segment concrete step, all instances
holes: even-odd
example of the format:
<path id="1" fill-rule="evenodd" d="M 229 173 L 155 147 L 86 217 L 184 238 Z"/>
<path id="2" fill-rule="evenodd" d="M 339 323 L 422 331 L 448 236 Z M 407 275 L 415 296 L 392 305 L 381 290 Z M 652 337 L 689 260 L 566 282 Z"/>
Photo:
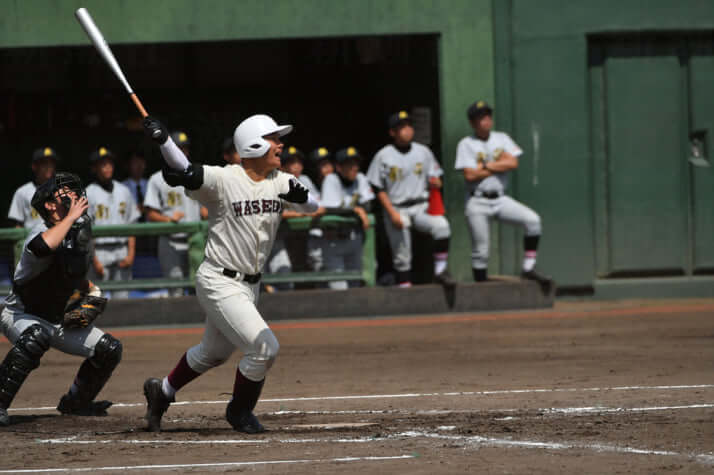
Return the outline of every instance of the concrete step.
<path id="1" fill-rule="evenodd" d="M 470 283 L 460 284 L 450 292 L 437 285 L 422 285 L 404 289 L 396 287 L 357 288 L 344 291 L 336 291 L 324 289 L 276 292 L 271 294 L 263 293 L 259 300 L 258 309 L 267 321 L 343 317 L 369 317 L 426 314 L 444 314 L 452 312 L 474 312 L 553 307 L 554 295 L 544 295 L 536 283 L 506 277 L 480 284 Z M 202 323 L 205 318 L 195 296 L 170 298 L 125 300 L 112 300 L 97 323 L 103 327 L 145 325 Z"/>

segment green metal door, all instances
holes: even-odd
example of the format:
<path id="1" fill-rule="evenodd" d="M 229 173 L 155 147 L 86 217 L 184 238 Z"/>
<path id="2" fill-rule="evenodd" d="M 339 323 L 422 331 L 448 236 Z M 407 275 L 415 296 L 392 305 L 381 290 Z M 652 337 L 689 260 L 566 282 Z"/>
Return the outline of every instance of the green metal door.
<path id="1" fill-rule="evenodd" d="M 714 36 L 709 35 L 689 39 L 690 49 L 689 71 L 690 81 L 689 93 L 690 113 L 690 156 L 694 156 L 690 163 L 692 190 L 692 229 L 694 245 L 693 256 L 693 265 L 694 273 L 714 273 L 714 167 L 711 162 L 714 157 L 714 77 Z"/>
<path id="2" fill-rule="evenodd" d="M 607 175 L 608 243 L 609 251 L 608 274 L 649 273 L 683 273 L 686 264 L 687 242 L 683 237 L 687 234 L 686 168 L 682 163 L 682 139 L 679 124 L 682 116 L 681 71 L 676 51 L 656 45 L 646 44 L 636 41 L 609 44 L 604 65 L 607 150 Z"/>
<path id="3" fill-rule="evenodd" d="M 712 36 L 658 35 L 629 35 L 618 38 L 611 37 L 594 40 L 590 50 L 590 74 L 593 139 L 595 206 L 598 276 L 605 277 L 710 273 L 714 271 L 714 168 L 709 166 L 714 136 L 714 65 Z"/>

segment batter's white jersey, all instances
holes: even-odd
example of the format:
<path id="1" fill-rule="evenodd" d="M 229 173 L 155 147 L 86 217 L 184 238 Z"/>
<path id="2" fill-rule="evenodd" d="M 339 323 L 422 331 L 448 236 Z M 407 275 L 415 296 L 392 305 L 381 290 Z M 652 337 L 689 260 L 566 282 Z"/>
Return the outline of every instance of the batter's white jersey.
<path id="1" fill-rule="evenodd" d="M 11 203 L 8 214 L 8 218 L 23 224 L 26 229 L 32 229 L 43 221 L 35 209 L 31 207 L 31 200 L 37 188 L 34 182 L 30 181 L 17 189 L 14 194 Z"/>
<path id="2" fill-rule="evenodd" d="M 505 132 L 491 131 L 487 140 L 483 141 L 474 135 L 465 137 L 458 143 L 455 164 L 455 169 L 460 170 L 467 168 L 477 168 L 478 163 L 490 162 L 494 160 L 504 151 L 516 157 L 522 155 L 523 151 Z M 467 199 L 477 190 L 481 192 L 495 192 L 504 193 L 508 183 L 509 172 L 495 173 L 478 182 L 466 182 Z"/>
<path id="3" fill-rule="evenodd" d="M 365 175 L 361 173 L 358 174 L 354 182 L 346 187 L 335 172 L 326 176 L 322 185 L 322 192 L 320 206 L 327 208 L 353 208 L 356 206 L 363 206 L 375 198 L 374 194 Z"/>
<path id="4" fill-rule="evenodd" d="M 160 170 L 151 176 L 148 182 L 143 205 L 149 207 L 158 211 L 162 214 L 170 217 L 177 211 L 184 212 L 184 217 L 180 220 L 183 222 L 197 222 L 201 220 L 200 213 L 200 205 L 197 201 L 186 196 L 185 190 L 183 186 L 173 187 L 169 186 L 164 179 Z M 175 249 L 184 251 L 188 249 L 188 244 L 184 241 L 188 238 L 188 233 L 176 233 L 171 235 L 170 245 Z"/>
<path id="5" fill-rule="evenodd" d="M 397 205 L 415 200 L 428 199 L 428 178 L 441 176 L 443 172 L 433 153 L 428 147 L 413 141 L 408 152 L 404 153 L 391 144 L 384 147 L 378 151 L 371 163 L 367 173 L 367 177 L 370 183 L 386 192 L 391 202 Z"/>
<path id="6" fill-rule="evenodd" d="M 93 219 L 93 225 L 114 225 L 134 223 L 140 218 L 140 214 L 132 194 L 128 187 L 117 181 L 113 180 L 112 190 L 109 191 L 96 183 L 92 183 L 87 187 L 86 192 L 89 206 L 88 213 Z M 95 239 L 95 243 L 99 245 L 106 244 L 116 244 L 128 242 L 128 237 L 101 237 Z"/>
<path id="7" fill-rule="evenodd" d="M 255 274 L 260 273 L 270 254 L 284 207 L 291 207 L 292 203 L 283 200 L 277 195 L 289 192 L 289 182 L 294 176 L 276 169 L 261 181 L 257 182 L 250 179 L 241 165 L 228 165 L 223 167 L 213 166 L 204 166 L 204 184 L 197 190 L 187 192 L 192 197 L 208 208 L 209 216 L 209 228 L 205 254 L 206 260 L 217 266 L 247 274 Z"/>

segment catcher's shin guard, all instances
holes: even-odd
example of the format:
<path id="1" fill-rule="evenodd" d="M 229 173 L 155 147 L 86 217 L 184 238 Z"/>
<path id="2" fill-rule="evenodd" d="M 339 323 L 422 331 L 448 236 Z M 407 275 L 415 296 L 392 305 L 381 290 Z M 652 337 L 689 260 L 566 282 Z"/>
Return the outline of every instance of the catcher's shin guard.
<path id="1" fill-rule="evenodd" d="M 40 324 L 34 324 L 27 328 L 19 337 L 0 366 L 0 407 L 4 409 L 8 408 L 30 372 L 40 366 L 40 359 L 50 346 L 50 335 Z"/>
<path id="2" fill-rule="evenodd" d="M 106 410 L 112 403 L 108 401 L 93 401 L 104 386 L 121 360 L 122 354 L 122 345 L 120 341 L 109 334 L 104 334 L 94 348 L 94 355 L 83 362 L 75 379 L 76 392 L 67 394 L 61 399 L 57 409 L 64 414 L 87 415 L 106 415 Z"/>
<path id="3" fill-rule="evenodd" d="M 233 398 L 226 408 L 226 419 L 236 431 L 252 434 L 257 433 L 264 432 L 265 428 L 261 424 L 252 412 L 256 405 L 261 393 L 265 380 L 265 378 L 259 382 L 255 382 L 246 378 L 238 371 L 237 371 L 235 388 Z"/>

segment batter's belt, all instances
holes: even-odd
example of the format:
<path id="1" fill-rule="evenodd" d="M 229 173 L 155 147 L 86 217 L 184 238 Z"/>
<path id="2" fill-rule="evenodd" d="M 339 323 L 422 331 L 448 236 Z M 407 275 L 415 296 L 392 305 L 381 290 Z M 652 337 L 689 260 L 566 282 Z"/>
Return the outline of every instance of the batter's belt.
<path id="1" fill-rule="evenodd" d="M 403 202 L 399 203 L 393 203 L 393 206 L 402 208 L 405 207 L 410 207 L 419 204 L 427 202 L 429 200 L 426 198 L 419 198 L 417 199 L 407 200 Z"/>
<path id="2" fill-rule="evenodd" d="M 234 279 L 239 276 L 241 281 L 244 281 L 250 284 L 255 284 L 259 282 L 262 277 L 262 273 L 252 274 L 242 273 L 238 271 L 226 268 L 223 267 L 208 259 L 206 259 L 202 265 L 206 266 L 214 272 L 218 272 L 229 278 Z"/>

